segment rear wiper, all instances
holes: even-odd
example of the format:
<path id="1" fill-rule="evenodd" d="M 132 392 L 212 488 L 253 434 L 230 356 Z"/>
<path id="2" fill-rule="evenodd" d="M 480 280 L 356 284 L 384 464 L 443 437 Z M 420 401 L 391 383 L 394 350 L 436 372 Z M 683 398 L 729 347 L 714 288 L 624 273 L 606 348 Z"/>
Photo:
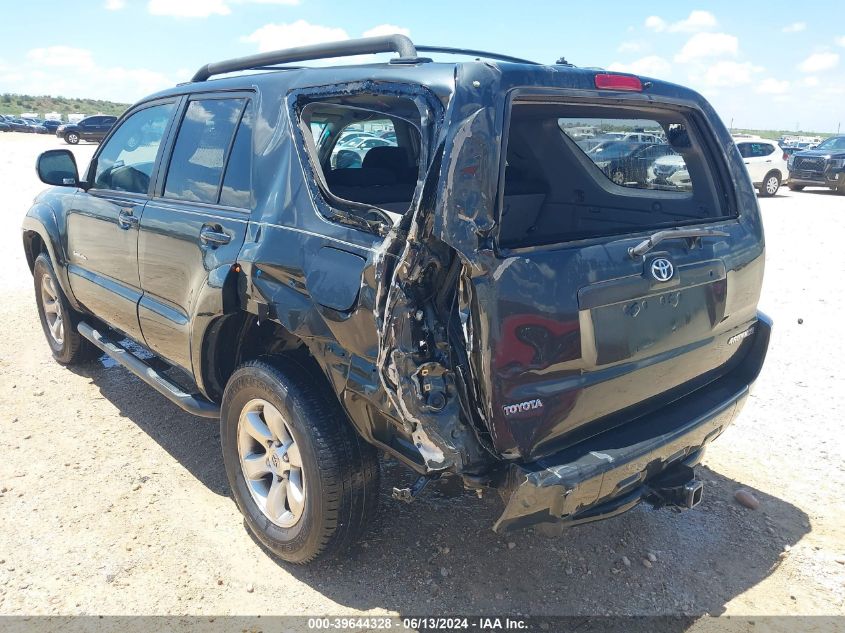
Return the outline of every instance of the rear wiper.
<path id="1" fill-rule="evenodd" d="M 726 232 L 717 230 L 700 228 L 683 229 L 678 228 L 658 231 L 637 245 L 628 249 L 628 253 L 631 258 L 635 259 L 644 255 L 661 242 L 670 239 L 689 239 L 693 244 L 699 239 L 703 237 L 726 237 L 730 234 Z"/>

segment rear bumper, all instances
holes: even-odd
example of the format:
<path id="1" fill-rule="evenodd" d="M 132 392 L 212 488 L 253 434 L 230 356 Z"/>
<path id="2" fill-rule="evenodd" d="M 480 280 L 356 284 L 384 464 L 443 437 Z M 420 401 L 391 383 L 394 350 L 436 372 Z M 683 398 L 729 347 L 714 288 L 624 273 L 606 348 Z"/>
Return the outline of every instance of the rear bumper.
<path id="1" fill-rule="evenodd" d="M 504 511 L 493 527 L 497 532 L 548 522 L 574 525 L 611 517 L 631 508 L 653 493 L 651 484 L 660 476 L 681 465 L 692 466 L 700 461 L 705 447 L 726 429 L 743 405 L 761 369 L 767 351 L 772 322 L 759 312 L 754 331 L 742 344 L 748 348 L 740 364 L 723 377 L 656 412 L 605 432 L 535 462 L 524 464 L 512 464 L 500 486 L 508 500 Z"/>

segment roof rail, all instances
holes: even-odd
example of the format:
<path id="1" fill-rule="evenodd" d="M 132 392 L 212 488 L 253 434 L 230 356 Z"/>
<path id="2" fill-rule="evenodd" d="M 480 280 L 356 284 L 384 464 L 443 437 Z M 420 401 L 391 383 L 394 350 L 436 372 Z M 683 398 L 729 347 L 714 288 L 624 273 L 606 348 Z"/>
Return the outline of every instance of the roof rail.
<path id="1" fill-rule="evenodd" d="M 389 35 L 318 44 L 274 51 L 206 64 L 197 71 L 192 78 L 193 82 L 205 81 L 212 76 L 243 70 L 249 70 L 274 64 L 300 61 L 386 52 L 395 52 L 399 54 L 398 62 L 409 63 L 420 61 L 414 44 L 408 37 L 400 34 Z"/>
<path id="2" fill-rule="evenodd" d="M 460 55 L 467 55 L 509 62 L 526 64 L 539 65 L 538 62 L 501 54 L 470 49 L 420 45 L 415 47 L 417 51 L 453 54 Z"/>

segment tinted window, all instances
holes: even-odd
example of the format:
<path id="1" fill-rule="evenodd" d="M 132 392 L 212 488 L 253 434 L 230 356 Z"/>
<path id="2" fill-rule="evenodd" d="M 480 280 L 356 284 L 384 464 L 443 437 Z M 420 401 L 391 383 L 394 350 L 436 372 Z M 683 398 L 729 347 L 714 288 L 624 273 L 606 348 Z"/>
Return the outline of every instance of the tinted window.
<path id="1" fill-rule="evenodd" d="M 186 111 L 176 140 L 167 175 L 164 196 L 205 203 L 216 203 L 228 150 L 240 118 L 244 103 L 244 99 L 204 99 L 190 102 Z"/>
<path id="2" fill-rule="evenodd" d="M 109 139 L 96 159 L 93 187 L 138 193 L 147 193 L 153 168 L 161 141 L 173 112 L 173 104 L 163 104 L 142 109 L 133 114 L 120 125 Z"/>
<path id="3" fill-rule="evenodd" d="M 252 106 L 248 104 L 239 126 L 227 165 L 220 196 L 220 205 L 248 208 L 251 206 L 252 139 Z"/>
<path id="4" fill-rule="evenodd" d="M 633 233 L 716 220 L 725 216 L 711 165 L 716 158 L 708 155 L 685 114 L 667 109 L 559 104 L 544 102 L 522 102 L 513 105 L 507 137 L 498 239 L 500 245 L 514 248 Z M 638 139 L 643 129 L 662 129 L 667 139 L 653 144 L 618 140 L 619 132 Z"/>
<path id="5" fill-rule="evenodd" d="M 752 156 L 752 151 L 750 143 L 739 143 L 737 146 L 740 153 L 742 157 L 746 158 Z"/>

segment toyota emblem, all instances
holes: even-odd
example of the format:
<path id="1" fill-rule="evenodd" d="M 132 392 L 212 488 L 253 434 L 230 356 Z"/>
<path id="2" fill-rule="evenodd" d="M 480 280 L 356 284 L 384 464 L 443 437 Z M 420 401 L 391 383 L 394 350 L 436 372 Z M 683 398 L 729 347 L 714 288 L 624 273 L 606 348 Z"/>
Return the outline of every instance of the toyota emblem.
<path id="1" fill-rule="evenodd" d="M 660 282 L 668 282 L 673 276 L 674 272 L 674 268 L 671 262 L 665 258 L 655 258 L 651 263 L 650 270 L 654 279 Z"/>

